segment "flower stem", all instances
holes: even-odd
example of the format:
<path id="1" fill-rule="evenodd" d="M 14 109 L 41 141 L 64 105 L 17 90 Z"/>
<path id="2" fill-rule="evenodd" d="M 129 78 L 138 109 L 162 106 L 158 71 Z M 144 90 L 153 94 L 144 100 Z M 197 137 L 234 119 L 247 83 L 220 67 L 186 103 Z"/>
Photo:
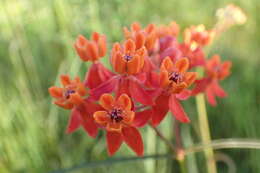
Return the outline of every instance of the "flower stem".
<path id="1" fill-rule="evenodd" d="M 161 138 L 161 140 L 163 140 L 165 144 L 169 147 L 173 154 L 175 153 L 175 148 L 173 144 L 158 130 L 160 129 L 158 129 L 152 125 L 150 123 L 150 127 L 154 130 L 157 135 L 157 136 Z"/>
<path id="2" fill-rule="evenodd" d="M 186 173 L 187 171 L 186 172 L 185 161 L 185 157 L 184 150 L 182 142 L 181 133 L 180 125 L 179 120 L 178 122 L 175 118 L 174 123 L 174 131 L 175 135 L 176 151 L 176 157 L 179 164 L 180 170 L 181 173 Z"/>
<path id="3" fill-rule="evenodd" d="M 196 102 L 198 114 L 199 125 L 202 141 L 203 144 L 211 143 L 210 131 L 208 123 L 207 113 L 206 109 L 205 98 L 203 94 L 198 94 L 196 97 Z M 209 147 L 204 151 L 207 162 L 207 169 L 209 173 L 216 173 L 217 171 L 215 162 L 214 157 L 214 153 L 212 147 Z"/>

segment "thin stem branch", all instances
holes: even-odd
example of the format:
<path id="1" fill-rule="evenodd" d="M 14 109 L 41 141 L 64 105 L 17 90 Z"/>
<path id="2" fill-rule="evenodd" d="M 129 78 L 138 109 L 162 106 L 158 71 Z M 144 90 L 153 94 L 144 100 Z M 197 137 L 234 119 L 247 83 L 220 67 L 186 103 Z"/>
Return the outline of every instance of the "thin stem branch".
<path id="1" fill-rule="evenodd" d="M 184 150 L 184 154 L 187 155 L 192 154 L 197 152 L 201 152 L 207 150 L 208 147 L 211 147 L 213 149 L 226 149 L 230 148 L 249 149 L 260 149 L 260 140 L 252 139 L 242 139 L 231 138 L 227 139 L 224 139 L 212 140 L 211 143 L 205 144 L 198 144 L 194 146 L 189 147 L 185 149 Z M 78 169 L 87 168 L 92 168 L 102 166 L 109 166 L 113 164 L 132 161 L 137 161 L 149 159 L 162 159 L 171 158 L 174 156 L 171 154 L 157 154 L 155 155 L 148 155 L 141 157 L 132 157 L 114 158 L 110 158 L 106 160 L 96 161 L 84 162 L 82 163 L 69 168 L 66 168 L 50 172 L 51 173 L 62 173 L 74 171 Z"/>
<path id="2" fill-rule="evenodd" d="M 154 130 L 158 137 L 160 137 L 164 142 L 171 150 L 174 154 L 176 152 L 175 149 L 174 145 L 160 132 L 157 128 L 150 124 L 150 127 Z"/>
<path id="3" fill-rule="evenodd" d="M 176 158 L 179 164 L 181 173 L 186 173 L 185 160 L 184 150 L 183 147 L 181 135 L 180 123 L 176 120 L 174 120 L 174 131 L 175 135 L 176 149 Z"/>

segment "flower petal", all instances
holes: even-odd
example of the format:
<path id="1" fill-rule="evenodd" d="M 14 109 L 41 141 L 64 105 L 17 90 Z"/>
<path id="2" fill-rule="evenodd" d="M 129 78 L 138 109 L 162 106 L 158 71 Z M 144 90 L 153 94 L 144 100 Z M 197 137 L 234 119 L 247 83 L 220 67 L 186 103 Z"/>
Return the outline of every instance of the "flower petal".
<path id="1" fill-rule="evenodd" d="M 65 86 L 69 85 L 71 82 L 70 77 L 67 75 L 61 75 L 60 78 L 62 85 Z"/>
<path id="2" fill-rule="evenodd" d="M 134 55 L 134 56 L 131 60 L 127 62 L 127 66 L 126 70 L 127 68 L 127 73 L 131 75 L 134 74 L 138 73 L 141 69 L 142 68 L 141 65 L 141 61 L 140 63 L 142 57 L 141 57 L 138 55 Z"/>
<path id="3" fill-rule="evenodd" d="M 81 97 L 78 93 L 72 93 L 74 94 L 70 94 L 68 101 L 68 102 L 72 103 L 76 105 L 79 105 L 83 103 L 83 99 Z"/>
<path id="4" fill-rule="evenodd" d="M 114 97 L 110 94 L 104 94 L 100 97 L 99 102 L 100 104 L 104 109 L 109 110 L 113 109 L 113 107 L 115 103 Z"/>
<path id="5" fill-rule="evenodd" d="M 207 99 L 211 106 L 216 106 L 217 105 L 216 101 L 215 94 L 212 87 L 208 87 L 206 90 L 205 94 L 206 94 Z"/>
<path id="6" fill-rule="evenodd" d="M 91 89 L 98 87 L 103 82 L 99 76 L 98 69 L 99 71 L 97 63 L 93 63 L 88 70 L 88 72 L 86 74 L 85 83 L 84 81 L 85 86 L 86 86 Z"/>
<path id="7" fill-rule="evenodd" d="M 165 87 L 169 86 L 170 81 L 169 80 L 169 76 L 167 71 L 166 70 L 162 70 L 159 75 L 160 77 L 160 85 L 161 87 Z"/>
<path id="8" fill-rule="evenodd" d="M 176 98 L 178 98 L 180 100 L 187 100 L 191 95 L 191 91 L 187 89 L 184 89 L 183 91 L 178 94 L 176 94 Z"/>
<path id="9" fill-rule="evenodd" d="M 186 72 L 185 75 L 185 81 L 189 87 L 192 83 L 193 85 L 193 83 L 196 79 L 197 77 L 197 73 L 195 72 Z"/>
<path id="10" fill-rule="evenodd" d="M 93 117 L 88 116 L 87 118 L 83 120 L 82 125 L 84 129 L 88 134 L 90 137 L 95 138 L 97 136 L 98 132 L 98 127 L 93 118 Z"/>
<path id="11" fill-rule="evenodd" d="M 93 89 L 90 91 L 90 95 L 92 99 L 98 100 L 102 94 L 107 93 L 111 93 L 116 87 L 118 83 L 118 77 L 120 76 L 114 76 L 97 87 Z"/>
<path id="12" fill-rule="evenodd" d="M 173 93 L 170 97 L 169 102 L 169 106 L 170 110 L 175 118 L 180 121 L 184 123 L 186 123 L 190 122 L 190 121 L 187 115 L 186 116 L 186 112 L 183 109 L 183 108 L 179 102 L 174 94 Z"/>
<path id="13" fill-rule="evenodd" d="M 127 94 L 123 94 L 120 96 L 119 97 L 116 104 L 122 108 L 124 110 L 129 110 L 127 111 L 131 110 L 132 105 L 131 100 Z"/>
<path id="14" fill-rule="evenodd" d="M 188 58 L 183 58 L 179 59 L 176 63 L 175 66 L 178 70 L 180 72 L 182 72 L 180 73 L 186 72 L 189 67 L 189 62 Z"/>
<path id="15" fill-rule="evenodd" d="M 150 109 L 146 110 L 140 112 L 136 112 L 135 114 L 135 117 L 133 123 L 134 126 L 137 127 L 142 127 L 147 124 L 147 123 L 150 119 L 152 114 L 152 110 Z"/>
<path id="16" fill-rule="evenodd" d="M 152 108 L 152 120 L 151 122 L 153 126 L 156 126 L 160 124 L 160 123 L 164 118 L 169 110 L 168 102 L 169 100 L 169 96 L 167 95 L 162 94 L 155 100 L 155 104 Z"/>
<path id="17" fill-rule="evenodd" d="M 115 122 L 112 122 L 108 123 L 106 127 L 107 131 L 114 131 L 121 132 L 122 126 L 122 124 L 120 123 Z"/>
<path id="18" fill-rule="evenodd" d="M 121 133 L 113 131 L 107 131 L 106 135 L 107 149 L 109 155 L 111 156 L 115 154 L 115 153 L 120 147 L 123 141 L 123 139 Z"/>
<path id="19" fill-rule="evenodd" d="M 75 108 L 73 108 L 71 113 L 69 122 L 67 128 L 66 133 L 71 133 L 78 129 L 80 127 L 81 123 L 81 116 L 79 111 Z"/>
<path id="20" fill-rule="evenodd" d="M 122 130 L 122 132 L 123 138 L 127 145 L 139 156 L 143 156 L 144 149 L 143 144 L 142 138 L 138 130 L 134 127 L 124 127 Z"/>
<path id="21" fill-rule="evenodd" d="M 142 32 L 138 32 L 137 34 L 136 32 L 135 39 L 136 49 L 140 49 L 143 45 L 144 46 L 145 41 L 145 37 L 143 33 Z"/>
<path id="22" fill-rule="evenodd" d="M 134 41 L 130 39 L 128 39 L 124 44 L 124 53 L 128 53 L 132 54 L 136 49 L 136 47 Z"/>
<path id="23" fill-rule="evenodd" d="M 204 79 L 196 80 L 195 83 L 196 85 L 195 86 L 192 90 L 192 94 L 193 96 L 198 94 L 199 93 L 204 92 L 208 86 L 210 84 L 211 80 L 210 78 L 202 78 Z"/>
<path id="24" fill-rule="evenodd" d="M 98 55 L 98 49 L 96 43 L 92 41 L 89 41 L 86 48 L 87 48 L 87 51 L 91 60 L 93 61 L 97 60 L 99 56 Z"/>
<path id="25" fill-rule="evenodd" d="M 63 88 L 58 87 L 54 86 L 52 88 L 51 86 L 48 90 L 51 96 L 55 98 L 62 98 L 63 96 Z"/>
<path id="26" fill-rule="evenodd" d="M 216 95 L 217 96 L 222 98 L 227 96 L 227 93 L 222 89 L 217 81 L 216 81 L 212 84 L 213 86 L 212 87 L 214 91 L 214 92 Z"/>
<path id="27" fill-rule="evenodd" d="M 95 121 L 100 124 L 102 125 L 106 124 L 109 120 L 109 117 L 107 111 L 99 111 L 95 112 L 93 116 Z"/>
<path id="28" fill-rule="evenodd" d="M 74 105 L 73 104 L 69 102 L 65 102 L 64 100 L 57 100 L 53 103 L 65 109 L 72 109 Z"/>
<path id="29" fill-rule="evenodd" d="M 167 72 L 171 72 L 173 69 L 174 65 L 171 59 L 169 59 L 171 58 L 167 56 L 167 57 L 163 59 L 161 66 L 161 70 L 166 70 Z"/>
<path id="30" fill-rule="evenodd" d="M 129 88 L 131 95 L 131 97 L 135 99 L 137 101 L 145 105 L 152 105 L 154 104 L 153 99 L 137 81 L 132 80 L 128 82 L 130 82 Z"/>
<path id="31" fill-rule="evenodd" d="M 133 121 L 135 116 L 135 112 L 131 111 L 124 111 L 123 122 L 127 124 L 131 124 Z"/>

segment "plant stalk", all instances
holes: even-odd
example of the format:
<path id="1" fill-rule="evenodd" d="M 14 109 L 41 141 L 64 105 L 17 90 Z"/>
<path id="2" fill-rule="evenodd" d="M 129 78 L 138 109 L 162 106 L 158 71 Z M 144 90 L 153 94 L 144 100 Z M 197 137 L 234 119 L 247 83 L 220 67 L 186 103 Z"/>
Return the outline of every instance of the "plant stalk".
<path id="1" fill-rule="evenodd" d="M 198 94 L 196 97 L 196 102 L 198 114 L 198 118 L 200 131 L 201 135 L 202 143 L 205 144 L 211 143 L 210 129 L 209 128 L 208 119 L 207 115 L 205 99 L 204 94 Z M 207 162 L 207 169 L 209 173 L 216 173 L 217 171 L 215 162 L 214 157 L 214 153 L 212 147 L 208 147 L 208 148 L 204 150 L 204 152 Z"/>

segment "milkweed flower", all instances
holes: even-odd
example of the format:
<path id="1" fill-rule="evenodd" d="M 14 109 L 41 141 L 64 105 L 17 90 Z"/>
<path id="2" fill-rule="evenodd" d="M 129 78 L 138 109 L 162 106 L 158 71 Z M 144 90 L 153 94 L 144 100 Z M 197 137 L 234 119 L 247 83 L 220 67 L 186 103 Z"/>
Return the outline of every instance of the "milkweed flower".
<path id="1" fill-rule="evenodd" d="M 98 130 L 97 124 L 94 121 L 93 117 L 93 113 L 98 110 L 102 110 L 102 108 L 96 104 L 88 100 L 87 95 L 87 90 L 82 82 L 81 83 L 79 77 L 74 77 L 76 78 L 72 81 L 68 75 L 61 75 L 60 79 L 63 86 L 64 87 L 58 87 L 54 86 L 49 88 L 49 92 L 51 96 L 55 98 L 55 99 L 54 103 L 59 106 L 65 109 L 72 109 L 71 113 L 70 118 L 66 132 L 71 133 L 78 129 L 82 125 L 84 129 L 91 137 L 96 137 Z"/>
<path id="2" fill-rule="evenodd" d="M 54 86 L 49 88 L 49 92 L 51 96 L 55 98 L 55 99 L 54 103 L 59 106 L 66 109 L 72 109 L 75 105 L 79 105 L 83 103 L 84 102 L 83 98 L 87 93 L 87 91 L 82 82 L 80 82 L 80 78 L 79 77 L 75 77 L 74 81 L 73 79 L 72 81 L 68 75 L 61 75 L 60 78 L 63 87 L 58 87 Z"/>
<path id="3" fill-rule="evenodd" d="M 106 129 L 107 133 L 106 133 L 108 152 L 112 156 L 120 147 L 123 141 L 139 156 L 143 156 L 143 144 L 141 136 L 137 129 L 132 125 L 134 118 L 135 114 L 132 110 L 132 102 L 128 95 L 124 94 L 120 95 L 116 100 L 111 94 L 103 94 L 100 98 L 99 102 L 101 106 L 106 110 L 102 111 L 98 111 L 94 113 L 94 117 L 95 121 Z"/>
<path id="4" fill-rule="evenodd" d="M 114 44 L 111 56 L 111 60 L 112 64 L 113 67 L 116 72 L 122 74 L 126 74 L 131 75 L 136 74 L 140 72 L 144 65 L 144 59 L 147 54 L 145 47 L 143 47 L 139 49 L 138 50 L 134 41 L 130 39 L 126 40 L 123 45 L 122 47 L 119 43 L 116 43 Z"/>
<path id="5" fill-rule="evenodd" d="M 148 52 L 153 50 L 156 42 L 157 37 L 156 32 L 155 26 L 154 24 L 150 24 L 146 27 L 143 30 L 141 27 L 139 23 L 135 22 L 131 25 L 131 30 L 130 30 L 126 27 L 123 28 L 125 37 L 127 39 L 131 39 L 135 42 L 136 48 L 137 49 L 139 49 L 143 47 L 144 46 L 148 51 Z"/>
<path id="6" fill-rule="evenodd" d="M 105 81 L 107 81 L 112 75 L 113 77 L 113 73 L 109 70 L 101 63 L 99 61 L 100 58 L 105 56 L 106 54 L 106 37 L 96 32 L 95 31 L 92 35 L 92 39 L 91 40 L 87 40 L 84 36 L 80 35 L 74 44 L 74 47 L 77 52 L 78 56 L 80 57 L 82 61 L 86 62 L 87 61 L 91 61 L 92 63 L 87 73 L 85 78 L 84 85 L 91 89 L 98 87 L 101 84 Z"/>
<path id="7" fill-rule="evenodd" d="M 189 62 L 187 58 L 183 58 L 178 60 L 174 64 L 168 56 L 163 61 L 161 65 L 160 76 L 160 86 L 162 87 L 162 91 L 161 95 L 156 98 L 155 104 L 152 108 L 152 124 L 156 126 L 162 121 L 169 109 L 176 119 L 180 121 L 185 123 L 189 122 L 189 119 L 181 105 L 178 100 L 184 100 L 188 98 L 191 93 L 186 89 L 195 81 L 197 74 L 196 72 L 187 72 L 189 66 Z"/>
<path id="8" fill-rule="evenodd" d="M 156 28 L 156 33 L 159 38 L 162 38 L 168 36 L 172 36 L 176 37 L 179 33 L 179 26 L 175 21 L 171 21 L 169 25 L 161 25 Z"/>
<path id="9" fill-rule="evenodd" d="M 246 15 L 245 14 L 240 7 L 237 6 L 233 4 L 228 4 L 226 7 L 222 8 L 221 8 L 216 11 L 217 23 L 215 27 L 215 29 L 218 34 L 226 30 L 232 26 L 235 25 L 242 25 L 246 23 L 247 19 Z"/>
<path id="10" fill-rule="evenodd" d="M 215 34 L 215 31 L 213 30 L 206 30 L 204 25 L 200 25 L 196 26 L 192 26 L 189 28 L 185 29 L 184 34 L 184 43 L 189 44 L 193 47 L 196 48 L 199 46 L 205 46 L 211 43 L 214 38 Z"/>
<path id="11" fill-rule="evenodd" d="M 220 80 L 224 80 L 226 77 L 230 75 L 230 69 L 232 65 L 233 64 L 229 61 L 225 61 L 222 63 L 219 56 L 215 54 L 212 58 L 207 61 L 205 69 L 206 71 L 207 76 L 201 79 L 196 81 L 196 87 L 195 87 L 192 92 L 194 96 L 195 95 L 201 92 L 205 92 L 207 97 L 208 102 L 213 106 L 216 106 L 216 101 L 215 97 L 217 96 L 222 98 L 227 96 L 226 92 L 220 87 L 219 82 Z"/>
<path id="12" fill-rule="evenodd" d="M 78 37 L 75 43 L 74 44 L 74 48 L 76 49 L 77 53 L 82 60 L 85 61 L 90 61 L 94 62 L 98 60 L 100 58 L 106 55 L 106 37 L 96 32 L 95 31 L 92 35 L 92 36 L 91 40 L 87 40 L 84 36 L 80 35 Z"/>
<path id="13" fill-rule="evenodd" d="M 81 35 L 77 37 L 74 47 L 80 59 L 84 62 L 91 64 L 86 73 L 84 81 L 80 81 L 79 76 L 72 80 L 68 75 L 61 75 L 62 88 L 54 86 L 49 88 L 50 95 L 54 98 L 54 103 L 63 108 L 71 110 L 70 116 L 66 132 L 71 133 L 82 127 L 90 137 L 95 138 L 99 129 L 105 130 L 106 134 L 107 151 L 110 156 L 114 155 L 119 149 L 124 141 L 138 156 L 142 156 L 144 152 L 143 141 L 138 129 L 148 124 L 155 126 L 159 125 L 169 111 L 175 119 L 183 123 L 188 123 L 190 120 L 180 102 L 185 100 L 200 93 L 205 92 L 208 102 L 212 105 L 216 105 L 216 96 L 224 97 L 228 94 L 220 87 L 219 82 L 224 79 L 230 74 L 231 62 L 227 61 L 221 62 L 219 55 L 215 55 L 207 61 L 203 48 L 211 43 L 215 36 L 219 32 L 218 27 L 224 23 L 219 23 L 211 30 L 206 30 L 205 25 L 192 26 L 185 29 L 182 40 L 178 38 L 180 30 L 179 25 L 174 21 L 167 25 L 159 25 L 149 24 L 143 28 L 139 23 L 135 22 L 129 28 L 125 27 L 123 29 L 125 41 L 113 43 L 111 53 L 107 56 L 106 36 L 96 32 L 92 33 L 91 38 L 88 39 Z M 219 20 L 226 21 L 230 20 L 229 23 L 243 23 L 243 16 L 236 7 L 231 6 L 218 12 Z M 204 69 L 204 76 L 197 80 L 197 73 L 192 71 L 198 66 Z M 103 56 L 109 58 L 112 68 L 110 71 L 100 60 Z M 192 89 L 188 89 L 194 84 L 196 86 Z"/>

